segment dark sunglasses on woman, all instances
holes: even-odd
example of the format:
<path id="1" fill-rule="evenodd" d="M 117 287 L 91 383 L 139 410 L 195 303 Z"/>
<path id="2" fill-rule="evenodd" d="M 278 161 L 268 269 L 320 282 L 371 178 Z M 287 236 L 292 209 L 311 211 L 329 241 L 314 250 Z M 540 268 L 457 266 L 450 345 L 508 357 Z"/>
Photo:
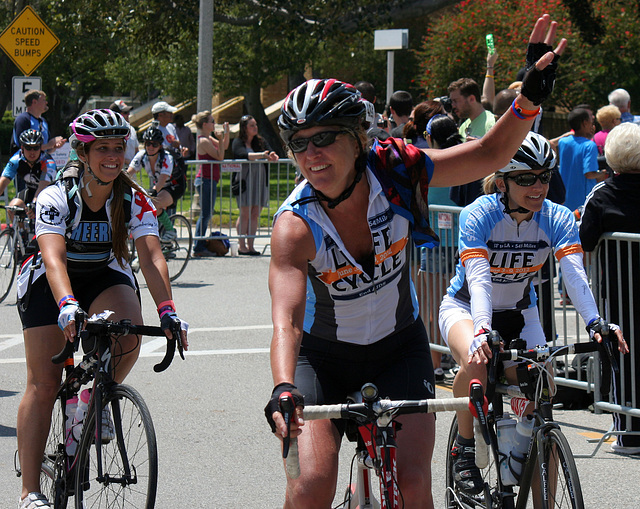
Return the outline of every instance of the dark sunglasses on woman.
<path id="1" fill-rule="evenodd" d="M 536 182 L 539 179 L 542 184 L 549 184 L 553 174 L 553 170 L 549 169 L 539 174 L 529 173 L 525 173 L 514 176 L 510 176 L 506 175 L 503 177 L 514 181 L 517 185 L 525 187 L 533 186 Z"/>
<path id="2" fill-rule="evenodd" d="M 348 131 L 326 131 L 317 133 L 307 138 L 300 138 L 292 139 L 288 144 L 289 149 L 294 153 L 300 153 L 307 150 L 309 142 L 312 142 L 314 146 L 320 148 L 328 146 L 334 143 L 338 135 L 346 133 Z"/>

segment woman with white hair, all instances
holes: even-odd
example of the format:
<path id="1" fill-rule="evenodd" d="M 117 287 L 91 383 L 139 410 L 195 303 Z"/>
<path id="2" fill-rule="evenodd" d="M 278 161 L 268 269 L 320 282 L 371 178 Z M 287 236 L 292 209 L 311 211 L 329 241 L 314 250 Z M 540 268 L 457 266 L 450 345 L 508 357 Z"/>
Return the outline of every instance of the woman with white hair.
<path id="1" fill-rule="evenodd" d="M 606 160 L 615 175 L 595 186 L 586 201 L 580 227 L 581 242 L 585 251 L 595 250 L 603 233 L 611 232 L 640 233 L 639 219 L 640 211 L 640 126 L 632 123 L 623 123 L 612 129 L 607 137 L 605 145 Z M 606 246 L 609 255 L 601 254 L 603 277 L 602 294 L 611 320 L 619 323 L 624 331 L 631 332 L 640 328 L 640 322 L 634 318 L 640 315 L 640 286 L 632 284 L 640 275 L 640 247 L 638 242 L 632 243 L 609 240 L 602 244 L 601 249 Z M 626 377 L 614 376 L 614 400 L 616 404 L 628 405 L 634 394 L 640 394 L 640 376 L 632 372 L 631 367 L 635 359 L 635 367 L 640 366 L 640 344 L 636 345 L 633 336 L 629 342 L 630 355 L 624 356 L 621 372 Z M 640 435 L 620 435 L 612 445 L 613 451 L 624 454 L 640 454 Z M 640 431 L 640 419 L 614 413 L 613 418 L 616 431 Z M 619 302 L 634 304 L 620 306 Z"/>

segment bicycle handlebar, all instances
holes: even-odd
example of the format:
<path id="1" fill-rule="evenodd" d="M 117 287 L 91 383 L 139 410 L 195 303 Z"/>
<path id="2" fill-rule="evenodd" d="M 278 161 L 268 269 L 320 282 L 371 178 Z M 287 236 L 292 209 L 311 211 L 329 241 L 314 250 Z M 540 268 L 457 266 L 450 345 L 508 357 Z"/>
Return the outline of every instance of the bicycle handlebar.
<path id="1" fill-rule="evenodd" d="M 160 326 L 134 325 L 127 319 L 115 322 L 100 318 L 87 320 L 84 311 L 80 310 L 75 315 L 76 330 L 75 341 L 68 341 L 61 352 L 51 358 L 54 364 L 60 364 L 70 357 L 78 350 L 80 341 L 93 336 L 103 337 L 113 335 L 128 335 L 132 334 L 159 337 L 165 337 L 165 331 Z M 154 366 L 154 372 L 164 371 L 172 363 L 177 341 L 180 354 L 184 360 L 183 349 L 180 334 L 180 323 L 177 319 L 172 326 L 172 339 L 167 338 L 167 351 L 162 361 Z M 90 356 L 94 351 L 86 353 Z"/>
<path id="2" fill-rule="evenodd" d="M 331 419 L 350 419 L 360 423 L 374 423 L 383 417 L 392 419 L 400 415 L 419 413 L 432 413 L 444 411 L 451 411 L 468 410 L 471 404 L 472 397 L 460 397 L 458 398 L 411 400 L 400 400 L 378 399 L 372 402 L 335 404 L 329 405 L 313 405 L 305 406 L 302 410 L 303 419 L 308 420 Z M 300 470 L 296 438 L 290 438 L 288 434 L 283 441 L 283 457 L 286 461 L 286 471 L 290 478 L 295 479 L 300 476 Z M 289 402 L 294 400 L 281 397 L 281 411 L 287 412 L 289 418 L 283 413 L 285 420 L 290 419 L 295 411 L 295 407 L 289 406 Z M 288 448 L 288 455 L 284 448 Z M 284 398 L 286 404 L 282 404 Z"/>
<path id="3" fill-rule="evenodd" d="M 24 207 L 12 205 L 0 205 L 0 208 L 13 212 L 19 216 L 26 216 L 27 210 L 31 210 L 35 209 L 35 203 L 29 203 Z"/>

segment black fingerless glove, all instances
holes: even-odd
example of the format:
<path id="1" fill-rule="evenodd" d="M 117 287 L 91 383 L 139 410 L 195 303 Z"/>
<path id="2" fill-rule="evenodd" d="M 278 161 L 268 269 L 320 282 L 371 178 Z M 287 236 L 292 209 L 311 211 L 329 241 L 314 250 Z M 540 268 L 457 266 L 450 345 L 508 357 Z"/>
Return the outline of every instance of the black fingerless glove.
<path id="1" fill-rule="evenodd" d="M 279 402 L 280 395 L 285 392 L 290 392 L 292 395 L 296 406 L 304 407 L 304 398 L 295 385 L 285 382 L 274 387 L 271 397 L 264 410 L 266 418 L 274 434 L 276 431 L 276 426 L 272 416 L 274 412 L 280 411 Z"/>
<path id="2" fill-rule="evenodd" d="M 158 193 L 156 189 L 151 189 L 148 191 L 148 195 L 151 197 L 156 197 Z"/>
<path id="3" fill-rule="evenodd" d="M 539 71 L 535 66 L 536 62 L 549 51 L 552 51 L 552 46 L 542 43 L 529 43 L 526 58 L 526 73 L 522 83 L 521 94 L 537 106 L 541 104 L 552 92 L 555 84 L 557 64 L 560 55 L 555 55 L 553 61 L 543 69 Z"/>

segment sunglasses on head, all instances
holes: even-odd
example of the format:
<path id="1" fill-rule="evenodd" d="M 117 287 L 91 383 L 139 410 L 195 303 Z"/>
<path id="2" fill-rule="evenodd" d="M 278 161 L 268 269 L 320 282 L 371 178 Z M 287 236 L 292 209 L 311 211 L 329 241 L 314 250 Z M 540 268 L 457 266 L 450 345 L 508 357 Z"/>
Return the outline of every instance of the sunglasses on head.
<path id="1" fill-rule="evenodd" d="M 39 151 L 41 150 L 41 146 L 39 145 L 23 145 L 23 150 L 28 151 Z"/>
<path id="2" fill-rule="evenodd" d="M 542 184 L 549 184 L 553 174 L 553 170 L 549 169 L 539 174 L 529 173 L 525 173 L 514 176 L 507 176 L 503 177 L 514 181 L 517 185 L 525 187 L 532 186 L 537 182 L 538 178 Z"/>
<path id="3" fill-rule="evenodd" d="M 341 134 L 347 133 L 347 131 L 323 131 L 315 134 L 307 138 L 298 138 L 291 140 L 288 144 L 289 149 L 294 153 L 300 153 L 307 150 L 309 142 L 312 142 L 314 146 L 320 148 L 328 146 L 334 143 L 338 135 Z"/>
<path id="4" fill-rule="evenodd" d="M 149 146 L 156 147 L 156 148 L 160 146 L 160 144 L 159 142 L 147 141 L 145 142 L 145 146 Z"/>

